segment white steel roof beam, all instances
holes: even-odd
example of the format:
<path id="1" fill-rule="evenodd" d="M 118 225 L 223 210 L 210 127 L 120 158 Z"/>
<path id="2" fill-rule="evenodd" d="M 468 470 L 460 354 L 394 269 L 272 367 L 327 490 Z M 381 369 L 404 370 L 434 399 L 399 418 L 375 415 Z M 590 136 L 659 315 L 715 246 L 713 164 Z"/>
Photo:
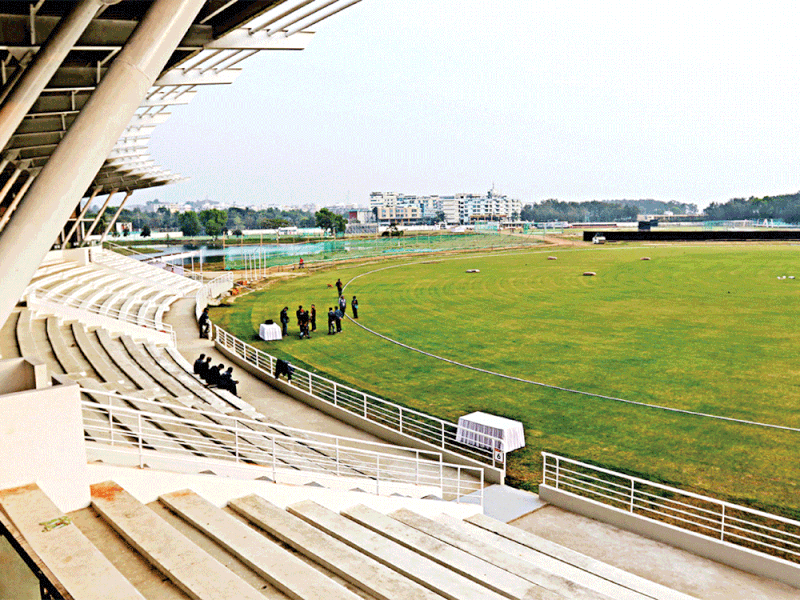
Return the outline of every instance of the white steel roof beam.
<path id="1" fill-rule="evenodd" d="M 360 2 L 362 0 L 351 0 L 341 6 L 336 8 L 333 10 L 308 23 L 306 23 L 290 31 L 286 32 L 285 36 L 287 37 L 292 36 L 334 15 L 351 6 Z"/>

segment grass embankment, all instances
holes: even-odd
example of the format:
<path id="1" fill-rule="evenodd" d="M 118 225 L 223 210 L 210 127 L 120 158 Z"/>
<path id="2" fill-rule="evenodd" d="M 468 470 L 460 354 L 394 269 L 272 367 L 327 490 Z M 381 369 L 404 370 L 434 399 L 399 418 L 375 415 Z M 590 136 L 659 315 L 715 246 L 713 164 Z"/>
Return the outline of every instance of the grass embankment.
<path id="1" fill-rule="evenodd" d="M 554 385 L 642 402 L 800 428 L 800 369 L 798 365 L 800 280 L 777 280 L 777 275 L 800 275 L 800 248 L 789 246 L 737 246 L 640 248 L 619 246 L 578 250 L 532 250 L 492 255 L 437 257 L 363 276 L 346 288 L 345 297 L 359 296 L 361 323 L 420 349 L 483 368 Z M 238 300 L 234 308 L 214 311 L 212 319 L 233 333 L 277 356 L 289 357 L 343 381 L 399 403 L 451 420 L 478 409 L 524 422 L 527 447 L 509 455 L 509 482 L 533 489 L 541 479 L 541 450 L 548 450 L 695 491 L 799 517 L 800 513 L 800 433 L 723 422 L 547 389 L 458 368 L 388 343 L 346 321 L 342 335 L 327 336 L 326 314 L 337 293 L 326 285 L 399 262 L 343 267 L 290 280 Z M 290 306 L 292 336 L 281 342 L 254 342 L 257 325 L 266 318 L 276 319 L 283 305 Z M 319 333 L 310 340 L 298 340 L 294 314 L 298 304 L 317 303 Z M 583 271 L 596 271 L 597 277 L 582 277 Z"/>

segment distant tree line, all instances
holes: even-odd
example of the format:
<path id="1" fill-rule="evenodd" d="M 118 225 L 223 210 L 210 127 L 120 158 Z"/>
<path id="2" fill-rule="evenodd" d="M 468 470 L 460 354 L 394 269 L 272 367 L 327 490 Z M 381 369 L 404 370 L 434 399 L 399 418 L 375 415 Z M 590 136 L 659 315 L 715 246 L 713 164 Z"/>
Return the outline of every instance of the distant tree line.
<path id="1" fill-rule="evenodd" d="M 216 237 L 224 233 L 238 235 L 244 230 L 261 229 L 274 229 L 287 226 L 308 227 L 315 227 L 317 223 L 314 213 L 303 211 L 299 209 L 285 210 L 270 208 L 259 210 L 232 208 L 227 210 L 211 209 L 195 212 L 173 213 L 163 206 L 155 212 L 147 212 L 138 207 L 131 209 L 123 209 L 118 220 L 122 222 L 131 222 L 133 231 L 147 231 L 149 236 L 154 231 L 173 231 L 180 230 L 188 237 L 204 234 Z M 91 211 L 86 218 L 93 217 Z"/>
<path id="2" fill-rule="evenodd" d="M 740 198 L 735 198 L 723 203 L 712 203 L 705 210 L 706 215 L 709 220 L 744 220 L 777 219 L 793 224 L 800 223 L 800 192 L 793 194 L 759 198 L 753 197 L 748 199 Z"/>
<path id="3" fill-rule="evenodd" d="M 674 201 L 636 200 L 573 202 L 566 202 L 553 199 L 549 199 L 537 203 L 525 205 L 520 215 L 522 220 L 540 222 L 553 221 L 586 222 L 590 221 L 601 222 L 636 221 L 638 214 L 663 214 L 667 211 L 677 214 L 697 213 L 697 205 L 679 203 Z"/>

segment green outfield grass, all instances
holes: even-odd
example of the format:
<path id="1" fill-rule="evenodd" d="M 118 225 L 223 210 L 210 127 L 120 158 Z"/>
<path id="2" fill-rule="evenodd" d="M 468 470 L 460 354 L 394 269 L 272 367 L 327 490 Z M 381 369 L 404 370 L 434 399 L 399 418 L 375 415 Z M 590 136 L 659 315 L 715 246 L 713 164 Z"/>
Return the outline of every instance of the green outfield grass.
<path id="1" fill-rule="evenodd" d="M 557 391 L 465 370 L 390 344 L 345 321 L 342 335 L 327 336 L 325 315 L 336 294 L 327 284 L 365 274 L 346 287 L 345 297 L 359 296 L 362 324 L 420 349 L 487 369 L 555 385 L 648 403 L 800 428 L 800 318 L 800 246 L 633 247 L 616 245 L 590 249 L 522 251 L 387 262 L 336 268 L 287 281 L 238 300 L 233 308 L 214 310 L 211 318 L 229 331 L 277 356 L 287 357 L 390 400 L 452 420 L 478 409 L 524 422 L 527 447 L 509 455 L 509 482 L 534 489 L 541 477 L 541 450 L 547 450 L 737 502 L 800 515 L 800 433 L 721 422 Z M 258 324 L 268 317 L 276 320 L 283 305 L 290 306 L 292 336 L 281 342 L 253 342 Z M 320 314 L 317 336 L 298 341 L 294 310 L 315 303 Z M 780 275 L 798 275 L 798 280 L 777 280 Z M 596 271 L 597 277 L 582 277 L 584 271 Z"/>

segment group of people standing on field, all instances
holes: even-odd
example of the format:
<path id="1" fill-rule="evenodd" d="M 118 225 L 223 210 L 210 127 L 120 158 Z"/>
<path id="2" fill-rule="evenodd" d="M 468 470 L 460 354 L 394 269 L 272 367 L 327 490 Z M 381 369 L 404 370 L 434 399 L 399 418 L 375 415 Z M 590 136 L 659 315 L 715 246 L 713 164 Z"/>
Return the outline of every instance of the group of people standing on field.
<path id="1" fill-rule="evenodd" d="M 328 307 L 328 334 L 333 335 L 342 331 L 342 321 L 345 316 L 348 303 L 342 293 L 343 287 L 342 281 L 338 278 L 335 284 L 338 298 L 336 307 Z M 310 339 L 310 333 L 316 331 L 316 323 L 317 311 L 313 303 L 309 310 L 305 310 L 301 304 L 296 312 L 297 323 L 300 331 L 300 339 Z M 287 306 L 280 311 L 280 320 L 283 338 L 288 335 L 288 325 L 290 321 Z M 358 319 L 358 298 L 354 295 L 350 303 L 354 319 Z"/>

